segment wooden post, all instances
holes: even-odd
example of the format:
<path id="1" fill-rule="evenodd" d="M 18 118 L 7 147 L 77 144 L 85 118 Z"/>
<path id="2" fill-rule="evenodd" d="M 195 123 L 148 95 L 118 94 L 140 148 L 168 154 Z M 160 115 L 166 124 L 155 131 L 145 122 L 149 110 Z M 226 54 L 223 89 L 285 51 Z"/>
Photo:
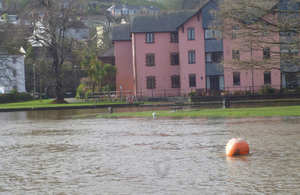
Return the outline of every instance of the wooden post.
<path id="1" fill-rule="evenodd" d="M 108 107 L 108 113 L 111 114 L 113 113 L 113 107 Z"/>

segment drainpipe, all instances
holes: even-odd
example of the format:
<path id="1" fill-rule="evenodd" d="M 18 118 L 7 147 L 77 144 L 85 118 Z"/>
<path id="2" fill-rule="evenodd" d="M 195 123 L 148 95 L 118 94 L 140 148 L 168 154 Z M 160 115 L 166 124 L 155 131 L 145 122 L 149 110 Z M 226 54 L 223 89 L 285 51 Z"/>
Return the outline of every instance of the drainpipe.
<path id="1" fill-rule="evenodd" d="M 137 96 L 137 69 L 136 54 L 136 46 L 135 41 L 135 37 L 133 34 L 133 54 L 134 60 L 133 58 L 134 68 L 134 94 L 136 98 Z"/>
<path id="2" fill-rule="evenodd" d="M 252 75 L 252 94 L 254 94 L 254 79 L 253 66 L 253 60 L 252 56 L 253 58 L 252 53 L 252 40 L 251 42 L 251 57 L 252 69 L 251 67 L 252 71 L 251 69 Z"/>

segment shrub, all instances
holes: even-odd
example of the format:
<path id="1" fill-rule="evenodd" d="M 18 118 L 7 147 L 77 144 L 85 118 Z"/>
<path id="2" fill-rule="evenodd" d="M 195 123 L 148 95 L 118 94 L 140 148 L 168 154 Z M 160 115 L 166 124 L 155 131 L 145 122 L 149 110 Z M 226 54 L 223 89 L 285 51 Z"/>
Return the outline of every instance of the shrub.
<path id="1" fill-rule="evenodd" d="M 233 93 L 233 95 L 239 95 L 241 93 L 239 91 L 235 90 Z"/>
<path id="2" fill-rule="evenodd" d="M 11 99 L 11 95 L 9 94 L 0 94 L 0 103 L 8 103 L 12 101 Z"/>
<path id="3" fill-rule="evenodd" d="M 195 95 L 196 92 L 195 91 L 191 91 L 188 95 L 190 97 L 196 96 Z"/>
<path id="4" fill-rule="evenodd" d="M 275 89 L 270 87 L 270 85 L 265 85 L 267 86 L 263 86 L 259 89 L 258 93 L 261 94 L 266 94 L 275 93 Z"/>
<path id="5" fill-rule="evenodd" d="M 19 100 L 20 98 L 19 99 L 19 94 L 17 90 L 15 89 L 11 90 L 9 92 L 11 95 L 12 101 L 16 101 L 15 102 Z"/>
<path id="6" fill-rule="evenodd" d="M 92 91 L 90 90 L 89 90 L 85 92 L 85 97 L 86 99 L 90 96 L 92 95 Z"/>
<path id="7" fill-rule="evenodd" d="M 106 85 L 102 87 L 102 91 L 112 91 L 116 91 L 116 86 L 114 85 L 107 85 L 109 84 Z M 109 89 L 110 87 L 110 90 Z"/>
<path id="8" fill-rule="evenodd" d="M 75 98 L 77 99 L 81 99 L 82 98 L 84 94 L 84 90 L 85 86 L 84 84 L 80 84 L 77 89 L 77 92 Z"/>
<path id="9" fill-rule="evenodd" d="M 288 93 L 288 89 L 285 87 L 280 89 L 280 93 Z"/>

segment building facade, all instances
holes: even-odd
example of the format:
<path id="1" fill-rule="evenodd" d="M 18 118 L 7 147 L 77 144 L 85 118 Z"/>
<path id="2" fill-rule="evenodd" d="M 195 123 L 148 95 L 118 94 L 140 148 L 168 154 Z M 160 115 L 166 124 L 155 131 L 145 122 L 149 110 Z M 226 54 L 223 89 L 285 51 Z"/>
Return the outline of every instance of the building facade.
<path id="1" fill-rule="evenodd" d="M 125 15 L 142 14 L 154 14 L 161 13 L 160 9 L 159 9 L 155 6 L 150 6 L 136 5 L 132 5 L 125 3 L 127 4 L 113 4 L 107 11 L 110 15 L 117 16 Z"/>
<path id="2" fill-rule="evenodd" d="M 26 92 L 25 85 L 25 77 L 24 54 L 23 54 L 19 52 L 11 53 L 6 52 L 8 51 L 1 51 L 0 54 L 0 93 L 8 93 L 12 90 L 14 89 L 21 93 L 22 93 Z"/>
<path id="3" fill-rule="evenodd" d="M 173 11 L 155 15 L 136 15 L 130 16 L 130 24 L 118 25 L 113 27 L 112 37 L 115 47 L 115 54 L 116 66 L 118 70 L 116 83 L 118 89 L 122 86 L 123 91 L 130 91 L 130 95 L 141 96 L 174 96 L 187 94 L 194 90 L 197 94 L 220 93 L 225 92 L 232 93 L 236 91 L 251 92 L 256 92 L 262 87 L 268 85 L 277 89 L 284 87 L 288 87 L 287 82 L 287 78 L 295 77 L 293 87 L 298 87 L 299 81 L 299 76 L 295 73 L 290 74 L 282 73 L 277 69 L 266 70 L 246 69 L 237 71 L 230 69 L 230 65 L 222 62 L 237 57 L 241 59 L 254 56 L 263 59 L 264 54 L 264 50 L 257 50 L 249 52 L 240 53 L 234 44 L 235 37 L 227 38 L 222 38 L 222 32 L 211 28 L 214 18 L 212 10 L 218 10 L 218 5 L 212 0 L 198 10 Z M 295 72 L 298 70 L 290 70 Z"/>

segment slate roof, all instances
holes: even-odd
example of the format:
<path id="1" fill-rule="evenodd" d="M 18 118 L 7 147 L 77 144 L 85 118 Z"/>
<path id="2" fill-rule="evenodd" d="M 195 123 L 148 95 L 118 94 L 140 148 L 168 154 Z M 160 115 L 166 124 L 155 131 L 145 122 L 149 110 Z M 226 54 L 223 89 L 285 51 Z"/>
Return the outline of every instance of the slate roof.
<path id="1" fill-rule="evenodd" d="M 166 32 L 177 31 L 177 28 L 183 23 L 200 11 L 198 10 L 181 10 L 177 11 L 171 11 L 160 14 L 150 15 L 130 15 L 131 32 L 134 33 L 157 32 Z"/>
<path id="2" fill-rule="evenodd" d="M 104 52 L 97 57 L 114 57 L 115 55 L 115 50 L 113 45 L 112 47 Z"/>
<path id="3" fill-rule="evenodd" d="M 69 29 L 89 29 L 85 24 L 80 21 L 72 21 L 70 26 Z"/>
<path id="4" fill-rule="evenodd" d="M 117 4 L 115 5 L 114 5 L 108 9 L 108 11 L 115 10 L 121 10 L 126 8 L 126 9 L 130 10 L 134 10 L 139 11 L 143 8 L 147 8 L 145 9 L 154 11 L 159 12 L 160 12 L 160 8 L 159 10 L 156 6 L 150 6 L 138 5 L 122 4 Z"/>
<path id="5" fill-rule="evenodd" d="M 111 36 L 111 40 L 114 41 L 120 41 L 131 40 L 130 25 L 128 24 L 120 24 L 112 26 Z"/>
<path id="6" fill-rule="evenodd" d="M 12 48 L 5 46 L 3 47 L 2 45 L 0 48 L 0 55 L 23 55 L 25 54 L 20 51 L 13 48 Z"/>

